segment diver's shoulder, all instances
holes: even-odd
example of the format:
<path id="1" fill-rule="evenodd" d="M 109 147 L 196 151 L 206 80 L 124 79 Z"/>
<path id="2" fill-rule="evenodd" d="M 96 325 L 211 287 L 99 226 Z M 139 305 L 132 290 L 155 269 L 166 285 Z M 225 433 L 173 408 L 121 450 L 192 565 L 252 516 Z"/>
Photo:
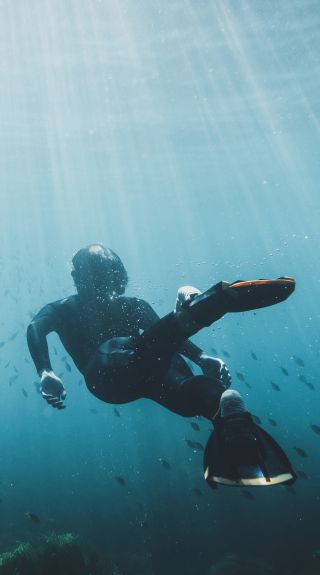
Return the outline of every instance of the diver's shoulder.
<path id="1" fill-rule="evenodd" d="M 75 293 L 74 295 L 68 296 L 52 302 L 48 305 L 60 306 L 61 305 L 72 305 L 73 302 L 77 300 L 78 297 Z"/>
<path id="2" fill-rule="evenodd" d="M 76 295 L 72 295 L 52 302 L 47 305 L 54 309 L 59 310 L 73 308 L 77 306 L 78 304 L 78 296 Z"/>

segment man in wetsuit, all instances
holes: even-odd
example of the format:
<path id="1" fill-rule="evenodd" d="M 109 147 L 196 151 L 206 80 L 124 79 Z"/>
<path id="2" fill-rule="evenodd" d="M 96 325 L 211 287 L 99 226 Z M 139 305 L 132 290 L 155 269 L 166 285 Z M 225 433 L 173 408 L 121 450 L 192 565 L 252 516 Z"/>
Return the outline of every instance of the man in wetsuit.
<path id="1" fill-rule="evenodd" d="M 253 459 L 261 476 L 270 478 L 265 459 L 271 451 L 271 473 L 274 483 L 293 478 L 289 463 L 278 449 L 277 455 L 266 438 L 266 433 L 256 429 L 239 393 L 228 389 L 231 379 L 225 364 L 219 359 L 210 357 L 187 339 L 228 312 L 244 311 L 274 304 L 287 298 L 294 289 L 294 281 L 287 278 L 233 283 L 221 282 L 202 294 L 196 288 L 186 287 L 179 290 L 175 310 L 161 319 L 146 301 L 123 295 L 128 281 L 127 273 L 119 257 L 109 249 L 95 244 L 78 251 L 73 258 L 72 274 L 78 294 L 47 305 L 35 316 L 28 328 L 28 345 L 41 381 L 41 392 L 44 399 L 55 408 L 63 410 L 66 393 L 62 381 L 52 370 L 46 337 L 50 332 L 55 331 L 85 379 L 88 389 L 100 399 L 109 403 L 125 403 L 144 397 L 149 398 L 176 413 L 187 417 L 201 415 L 213 421 L 220 432 L 215 434 L 208 451 L 207 478 L 211 484 L 233 481 L 238 485 L 239 465 L 251 468 L 244 473 L 241 468 L 241 482 L 251 480 Z M 195 376 L 181 354 L 198 364 L 204 374 Z M 210 471 L 213 453 L 214 463 L 219 462 L 219 475 Z M 221 463 L 220 451 L 222 442 L 227 459 Z M 257 437 L 260 438 L 261 449 L 257 453 Z"/>
<path id="2" fill-rule="evenodd" d="M 209 356 L 183 336 L 179 349 L 173 350 L 169 349 L 170 361 L 166 358 L 166 368 L 160 360 L 157 366 L 157 377 L 141 378 L 132 385 L 128 376 L 128 361 L 135 341 L 139 339 L 139 333 L 144 332 L 159 322 L 159 317 L 150 305 L 145 300 L 123 296 L 128 280 L 127 273 L 119 257 L 112 251 L 97 245 L 92 245 L 79 251 L 73 258 L 74 268 L 72 272 L 78 294 L 69 297 L 47 305 L 35 316 L 28 328 L 28 340 L 29 348 L 41 381 L 41 391 L 44 398 L 54 407 L 62 409 L 66 393 L 61 380 L 55 375 L 51 365 L 46 337 L 52 331 L 56 332 L 79 370 L 85 377 L 89 390 L 101 399 L 111 403 L 125 403 L 141 397 L 148 397 L 183 415 L 195 415 L 200 408 L 198 400 L 194 406 L 194 393 L 188 399 L 191 387 L 196 386 L 196 395 L 203 395 L 199 392 L 201 387 L 210 387 L 209 398 L 205 397 L 204 408 L 208 418 L 212 418 L 218 409 L 221 393 L 230 386 L 231 377 L 223 360 Z M 120 372 L 125 370 L 125 377 L 114 385 L 112 376 L 99 387 L 88 375 L 88 368 L 97 350 L 107 341 L 108 359 L 114 370 Z M 182 358 L 180 353 L 197 364 L 204 371 L 204 376 L 194 376 L 189 366 Z M 183 300 L 200 292 L 194 288 L 185 289 L 178 292 L 177 308 Z M 168 326 L 164 325 L 161 334 L 169 341 Z M 165 371 L 165 382 L 159 386 L 159 375 Z M 152 352 L 146 343 L 146 356 L 151 360 Z M 132 344 L 125 350 L 124 344 Z M 187 385 L 188 392 L 184 392 Z"/>

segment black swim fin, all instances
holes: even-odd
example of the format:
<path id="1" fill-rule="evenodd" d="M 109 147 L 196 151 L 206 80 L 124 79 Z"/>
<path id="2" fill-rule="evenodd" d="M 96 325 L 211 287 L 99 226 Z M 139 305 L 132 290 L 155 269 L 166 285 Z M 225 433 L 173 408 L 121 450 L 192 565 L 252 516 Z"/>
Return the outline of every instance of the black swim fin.
<path id="1" fill-rule="evenodd" d="M 281 277 L 273 280 L 266 279 L 250 280 L 245 281 L 241 280 L 234 282 L 228 286 L 228 290 L 233 296 L 228 305 L 228 311 L 233 311 L 238 312 L 251 310 L 265 307 L 279 303 L 287 299 L 293 292 L 295 288 L 295 279 L 288 277 Z"/>
<path id="2" fill-rule="evenodd" d="M 224 281 L 220 282 L 201 294 L 197 295 L 190 300 L 186 301 L 183 307 L 189 311 L 191 316 L 198 325 L 204 326 L 208 326 L 228 312 L 240 312 L 252 310 L 273 305 L 281 302 L 287 299 L 293 292 L 295 288 L 295 279 L 287 277 L 282 277 L 273 280 L 263 279 L 242 281 L 242 279 L 232 283 Z"/>
<path id="3" fill-rule="evenodd" d="M 204 476 L 210 487 L 215 488 L 220 484 L 235 486 L 266 486 L 284 483 L 291 484 L 295 481 L 296 477 L 289 460 L 283 451 L 274 439 L 254 422 L 249 412 L 239 414 L 215 419 L 215 428 L 208 442 L 204 456 Z"/>

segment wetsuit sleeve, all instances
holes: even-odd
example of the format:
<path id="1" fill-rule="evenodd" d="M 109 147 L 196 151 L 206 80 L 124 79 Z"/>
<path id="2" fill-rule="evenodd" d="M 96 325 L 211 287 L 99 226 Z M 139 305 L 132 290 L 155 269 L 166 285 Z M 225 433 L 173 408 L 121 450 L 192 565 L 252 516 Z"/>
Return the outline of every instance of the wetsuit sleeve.
<path id="1" fill-rule="evenodd" d="M 29 325 L 27 331 L 27 340 L 30 353 L 38 373 L 40 375 L 44 369 L 51 372 L 52 368 L 49 356 L 48 346 L 46 336 L 53 331 L 57 331 L 57 310 L 55 304 L 49 304 L 40 310 L 40 311 L 33 319 Z"/>
<path id="2" fill-rule="evenodd" d="M 147 329 L 150 327 L 160 319 L 156 312 L 153 309 L 150 304 L 149 304 L 143 300 L 137 300 L 137 304 L 139 323 L 139 328 L 143 330 Z M 180 353 L 192 361 L 197 363 L 201 354 L 204 351 L 187 339 L 186 341 L 180 349 L 179 352 Z"/>

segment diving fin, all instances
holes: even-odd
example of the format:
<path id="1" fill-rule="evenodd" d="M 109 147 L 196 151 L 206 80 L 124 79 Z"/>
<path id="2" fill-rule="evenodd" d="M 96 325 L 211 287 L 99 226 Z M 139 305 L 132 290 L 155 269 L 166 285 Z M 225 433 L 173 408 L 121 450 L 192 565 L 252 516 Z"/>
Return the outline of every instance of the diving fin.
<path id="1" fill-rule="evenodd" d="M 220 484 L 235 486 L 265 486 L 279 484 L 291 484 L 296 480 L 296 475 L 292 468 L 289 460 L 275 440 L 265 431 L 254 422 L 249 412 L 243 413 L 222 418 L 218 417 L 215 421 L 215 428 L 208 442 L 204 456 L 204 476 L 208 484 L 214 489 Z"/>
<path id="2" fill-rule="evenodd" d="M 234 282 L 227 287 L 232 295 L 232 299 L 229 303 L 229 307 L 228 311 L 240 312 L 265 307 L 279 303 L 287 299 L 293 292 L 295 288 L 295 279 L 288 277 L 282 277 L 272 280 L 264 279 L 241 281 Z"/>
<path id="3" fill-rule="evenodd" d="M 281 302 L 287 299 L 293 292 L 295 288 L 295 279 L 287 277 L 283 277 L 272 280 L 266 279 L 239 281 L 231 283 L 222 281 L 201 294 L 197 294 L 193 298 L 186 301 L 182 307 L 190 312 L 192 319 L 199 325 L 204 326 L 208 326 L 228 312 L 240 312 L 252 310 L 273 305 Z"/>

